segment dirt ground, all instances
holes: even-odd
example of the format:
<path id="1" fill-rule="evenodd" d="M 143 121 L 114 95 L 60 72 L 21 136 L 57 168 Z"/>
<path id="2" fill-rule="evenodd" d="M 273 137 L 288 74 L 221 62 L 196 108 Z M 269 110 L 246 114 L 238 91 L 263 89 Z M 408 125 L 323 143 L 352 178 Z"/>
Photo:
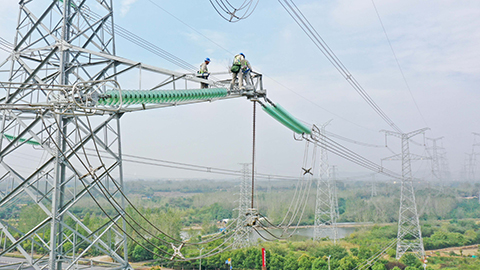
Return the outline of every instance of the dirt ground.
<path id="1" fill-rule="evenodd" d="M 479 251 L 478 252 L 479 246 L 480 245 L 470 245 L 468 246 L 457 247 L 443 248 L 445 249 L 429 250 L 425 251 L 426 255 L 429 256 L 449 256 L 452 251 L 457 255 L 469 256 L 478 255 Z"/>

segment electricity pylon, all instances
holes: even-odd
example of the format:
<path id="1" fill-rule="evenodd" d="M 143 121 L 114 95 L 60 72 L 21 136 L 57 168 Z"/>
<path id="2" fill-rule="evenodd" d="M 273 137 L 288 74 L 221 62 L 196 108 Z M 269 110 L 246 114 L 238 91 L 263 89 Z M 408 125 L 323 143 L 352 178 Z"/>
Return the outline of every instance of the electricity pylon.
<path id="1" fill-rule="evenodd" d="M 250 163 L 242 163 L 242 181 L 240 187 L 237 224 L 237 229 L 235 233 L 234 242 L 234 246 L 237 248 L 241 248 L 249 246 L 249 237 L 250 227 L 245 226 L 248 211 L 251 206 L 251 175 Z"/>
<path id="2" fill-rule="evenodd" d="M 480 153 L 476 152 L 475 146 L 480 146 L 480 143 L 477 143 L 477 141 L 476 137 L 480 135 L 479 133 L 477 133 L 473 132 L 474 137 L 474 141 L 472 145 L 472 149 L 471 153 L 467 153 L 466 166 L 466 177 L 468 181 L 475 181 L 476 179 L 476 172 L 477 160 L 476 156 L 480 154 Z"/>
<path id="3" fill-rule="evenodd" d="M 336 170 L 337 166 L 333 165 L 332 165 L 330 174 L 332 190 L 331 193 L 332 191 L 333 202 L 335 214 L 335 221 L 339 219 L 339 211 L 338 198 L 337 181 L 337 177 Z"/>
<path id="4" fill-rule="evenodd" d="M 51 0 L 43 10 L 37 1 L 20 1 L 18 26 L 12 51 L 8 59 L 0 63 L 0 76 L 7 76 L 6 80 L 0 80 L 1 137 L 0 144 L 0 186 L 7 186 L 0 193 L 0 208 L 4 210 L 19 204 L 28 204 L 38 221 L 33 224 L 10 223 L 0 218 L 0 239 L 4 246 L 0 253 L 0 257 L 16 248 L 34 269 L 76 269 L 90 251 L 94 250 L 96 254 L 109 255 L 113 260 L 112 268 L 130 269 L 127 254 L 127 224 L 131 229 L 135 220 L 128 216 L 125 205 L 129 203 L 123 191 L 122 153 L 120 119 L 124 113 L 242 96 L 246 94 L 226 89 L 227 84 L 196 78 L 194 74 L 184 74 L 126 59 L 115 55 L 115 44 L 112 0 L 93 1 Z M 141 83 L 141 71 L 153 76 L 153 85 L 147 89 L 162 93 L 146 91 L 142 94 L 121 91 L 119 83 L 138 77 Z M 203 82 L 215 87 L 198 91 L 160 91 L 162 87 L 174 87 L 180 80 L 185 81 L 185 89 L 191 81 L 197 84 Z M 74 208 L 80 208 L 86 203 L 92 212 L 101 213 L 104 219 L 102 224 L 88 224 Z M 39 251 L 46 255 L 39 258 L 32 256 Z M 180 247 L 175 250 L 174 256 L 180 254 Z M 144 102 L 157 98 L 156 103 Z M 92 3 L 92 10 L 87 6 L 87 2 Z M 30 246 L 29 251 L 24 246 Z"/>
<path id="5" fill-rule="evenodd" d="M 432 145 L 433 146 L 425 148 L 430 155 L 431 159 L 431 168 L 432 176 L 433 180 L 437 180 L 444 181 L 443 177 L 444 175 L 440 167 L 440 159 L 439 150 L 443 149 L 444 148 L 437 146 L 437 140 L 438 141 L 444 138 L 442 137 L 438 137 L 440 138 L 425 138 L 428 140 L 432 141 Z"/>
<path id="6" fill-rule="evenodd" d="M 115 36 L 105 28 L 113 26 L 113 10 L 111 1 L 103 1 L 96 11 L 103 17 L 99 20 L 88 19 L 83 11 L 86 7 L 83 1 L 79 7 L 72 0 L 50 1 L 46 10 L 41 10 L 29 1 L 19 1 L 19 18 L 12 55 L 0 66 L 9 70 L 8 83 L 2 83 L 2 138 L 0 150 L 3 179 L 10 178 L 13 184 L 1 197 L 0 204 L 2 208 L 14 204 L 20 198 L 26 199 L 38 211 L 41 221 L 26 228 L 21 228 L 4 220 L 0 220 L 0 228 L 9 244 L 0 254 L 17 249 L 34 269 L 62 269 L 62 264 L 73 269 L 89 250 L 94 249 L 113 258 L 119 267 L 128 268 L 127 247 L 123 215 L 124 201 L 121 196 L 123 185 L 119 120 L 123 113 L 111 113 L 100 122 L 90 123 L 86 116 L 96 112 L 72 110 L 72 103 L 67 96 L 73 96 L 73 84 L 86 86 L 82 82 L 104 80 L 116 77 L 118 62 L 102 56 L 115 56 Z M 114 208 L 114 213 L 98 229 L 84 223 L 71 209 L 88 196 L 94 196 L 98 198 L 92 210 Z M 19 165 L 14 153 L 29 153 L 39 166 L 33 168 L 31 163 Z M 33 250 L 48 250 L 48 260 L 33 258 Z M 21 245 L 26 242 L 32 243 L 32 253 L 27 252 Z M 103 154 L 92 158 L 90 148 Z"/>
<path id="7" fill-rule="evenodd" d="M 447 161 L 446 151 L 442 151 L 439 156 L 440 161 L 440 165 L 441 171 L 443 175 L 443 179 L 446 180 L 451 180 L 451 173 L 449 168 L 448 159 Z"/>
<path id="8" fill-rule="evenodd" d="M 401 154 L 387 158 L 388 160 L 397 159 L 401 159 L 402 163 L 402 176 L 401 187 L 400 204 L 397 239 L 396 258 L 399 259 L 409 250 L 419 258 L 423 260 L 425 254 L 419 221 L 415 197 L 415 193 L 413 185 L 413 178 L 411 168 L 411 159 L 425 159 L 425 158 L 409 153 L 409 139 L 417 135 L 424 133 L 429 128 L 424 128 L 408 133 L 401 133 L 384 130 L 385 134 L 397 137 L 401 139 L 402 146 L 402 150 Z"/>
<path id="9" fill-rule="evenodd" d="M 317 183 L 317 189 L 314 224 L 314 240 L 317 241 L 325 237 L 333 237 L 333 242 L 335 243 L 337 239 L 336 217 L 337 219 L 335 199 L 333 192 L 333 188 L 331 175 L 329 171 L 328 155 L 325 147 L 320 147 L 320 164 L 319 177 Z M 325 138 L 325 128 L 331 121 L 331 120 L 324 124 L 323 124 L 317 132 L 320 134 L 319 138 L 320 146 L 326 145 Z"/>
<path id="10" fill-rule="evenodd" d="M 377 196 L 377 191 L 375 178 L 375 174 L 372 174 L 372 182 L 371 197 L 372 198 Z"/>

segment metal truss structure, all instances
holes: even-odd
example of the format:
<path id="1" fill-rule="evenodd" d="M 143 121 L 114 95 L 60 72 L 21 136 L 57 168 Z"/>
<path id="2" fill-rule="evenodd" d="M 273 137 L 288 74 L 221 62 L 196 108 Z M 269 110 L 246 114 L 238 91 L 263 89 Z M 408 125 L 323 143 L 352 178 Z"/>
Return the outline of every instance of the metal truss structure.
<path id="1" fill-rule="evenodd" d="M 335 243 L 338 237 L 336 222 L 337 216 L 336 197 L 335 193 L 336 189 L 334 184 L 332 182 L 332 175 L 330 172 L 327 149 L 324 147 L 320 147 L 320 164 L 319 177 L 317 181 L 317 189 L 315 209 L 314 228 L 314 240 L 318 241 L 325 237 L 334 238 L 331 240 Z M 325 128 L 331 122 L 329 121 L 318 128 L 313 130 L 314 134 L 316 131 L 319 135 L 320 133 L 319 140 L 320 145 L 325 145 Z"/>
<path id="2" fill-rule="evenodd" d="M 0 219 L 1 256 L 16 249 L 24 256 L 28 264 L 35 269 L 77 269 L 88 251 L 112 257 L 111 268 L 128 269 L 127 246 L 128 231 L 123 186 L 122 153 L 120 120 L 124 113 L 129 112 L 246 96 L 255 88 L 262 88 L 261 75 L 255 73 L 247 84 L 247 91 L 242 91 L 228 85 L 230 80 L 214 81 L 198 78 L 193 74 L 184 74 L 126 59 L 115 55 L 115 42 L 112 0 L 52 0 L 47 3 L 21 0 L 19 4 L 19 13 L 17 30 L 10 57 L 0 64 L 0 107 L 1 111 L 0 170 L 0 210 L 14 209 L 19 204 L 28 206 L 34 215 L 35 225 L 28 227 L 20 223 L 10 223 L 5 219 Z M 122 98 L 120 83 L 132 81 L 131 77 L 138 78 L 141 86 L 141 73 L 154 74 L 154 82 L 145 92 L 167 88 L 177 90 L 179 85 L 185 85 L 185 89 L 202 82 L 224 90 L 225 96 L 200 99 L 187 98 L 190 93 L 182 92 L 181 97 L 151 104 L 144 102 L 130 102 Z M 90 224 L 81 218 L 79 209 L 87 205 L 94 212 L 101 213 L 105 218 L 103 224 Z M 119 93 L 120 99 L 115 105 L 99 104 L 99 99 L 112 89 Z"/>
<path id="3" fill-rule="evenodd" d="M 375 174 L 372 174 L 372 181 L 371 194 L 371 198 L 376 197 L 378 195 L 377 192 L 377 184 L 375 180 Z"/>
<path id="4" fill-rule="evenodd" d="M 480 155 L 480 153 L 476 151 L 475 147 L 480 145 L 477 141 L 477 136 L 479 136 L 480 138 L 480 134 L 478 133 L 473 132 L 474 137 L 474 141 L 472 145 L 472 149 L 471 153 L 466 153 L 465 168 L 465 179 L 468 181 L 476 181 L 477 160 L 477 156 Z"/>
<path id="5" fill-rule="evenodd" d="M 432 141 L 432 146 L 426 148 L 432 160 L 431 164 L 432 176 L 433 180 L 446 181 L 449 177 L 449 171 L 448 164 L 446 158 L 446 152 L 444 147 L 438 145 L 437 142 L 444 138 L 442 137 L 438 138 L 425 138 L 428 140 Z"/>
<path id="6" fill-rule="evenodd" d="M 243 163 L 242 166 L 242 181 L 240 187 L 239 199 L 237 224 L 237 228 L 234 240 L 235 248 L 239 248 L 248 247 L 250 244 L 249 237 L 250 231 L 250 227 L 244 226 L 247 221 L 247 215 L 251 206 L 251 177 L 252 175 L 250 167 L 251 163 Z"/>
<path id="7" fill-rule="evenodd" d="M 397 237 L 396 258 L 399 259 L 409 250 L 419 258 L 423 260 L 425 253 L 417 209 L 413 184 L 413 179 L 411 167 L 411 160 L 422 160 L 426 158 L 411 154 L 409 150 L 409 140 L 416 135 L 423 134 L 428 128 L 418 130 L 408 133 L 401 133 L 389 131 L 384 131 L 387 136 L 394 136 L 400 138 L 401 140 L 402 149 L 401 154 L 386 158 L 384 160 L 402 160 L 402 175 L 398 229 Z"/>
<path id="8" fill-rule="evenodd" d="M 335 211 L 334 213 L 337 221 L 339 218 L 339 209 L 338 200 L 337 181 L 337 166 L 333 165 L 332 165 L 330 169 L 330 174 L 332 189 L 333 204 L 334 204 Z"/>

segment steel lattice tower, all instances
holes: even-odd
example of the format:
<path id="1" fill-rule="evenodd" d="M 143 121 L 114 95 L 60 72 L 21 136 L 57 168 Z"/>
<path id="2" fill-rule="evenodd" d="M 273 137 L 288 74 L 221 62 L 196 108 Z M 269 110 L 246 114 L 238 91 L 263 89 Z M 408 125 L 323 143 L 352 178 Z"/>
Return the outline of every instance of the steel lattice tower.
<path id="1" fill-rule="evenodd" d="M 336 226 L 336 221 L 339 217 L 339 211 L 338 198 L 337 181 L 337 177 L 336 170 L 337 166 L 333 165 L 331 166 L 330 179 L 331 177 L 332 193 L 333 200 L 335 219 L 335 224 Z M 337 235 L 335 235 L 335 240 L 337 237 Z M 335 233 L 337 232 L 336 230 Z"/>
<path id="2" fill-rule="evenodd" d="M 440 160 L 440 165 L 442 176 L 443 174 L 442 179 L 447 180 L 451 180 L 451 175 L 447 158 L 445 149 L 442 153 L 441 151 L 439 156 Z"/>
<path id="3" fill-rule="evenodd" d="M 3 247 L 0 257 L 16 248 L 34 269 L 76 269 L 79 262 L 84 261 L 87 251 L 109 256 L 113 259 L 112 268 L 128 269 L 127 246 L 127 223 L 132 221 L 125 209 L 126 197 L 123 191 L 123 179 L 120 119 L 124 113 L 173 106 L 203 102 L 248 95 L 235 89 L 227 92 L 226 83 L 217 82 L 196 78 L 194 74 L 186 74 L 148 65 L 120 57 L 115 55 L 115 44 L 112 0 L 85 1 L 53 0 L 43 6 L 39 2 L 21 0 L 17 29 L 11 55 L 0 66 L 0 81 L 1 132 L 0 151 L 0 206 L 3 210 L 21 203 L 31 206 L 38 220 L 32 225 L 12 224 L 0 218 L 0 240 Z M 204 97 L 200 97 L 199 91 L 169 93 L 170 99 L 155 103 L 139 102 L 138 96 L 129 93 L 131 103 L 123 102 L 119 83 L 122 79 L 130 81 L 138 76 L 140 85 L 142 72 L 154 74 L 154 85 L 147 90 L 157 90 L 163 87 L 176 89 L 175 82 L 182 81 L 195 83 L 204 82 L 215 88 L 203 90 Z M 77 209 L 86 204 L 94 212 L 101 213 L 105 217 L 102 224 L 90 224 L 83 220 Z M 99 95 L 112 100 L 107 91 L 117 92 L 121 101 L 111 105 L 99 102 Z M 33 256 L 34 251 L 40 251 L 46 254 L 38 259 Z M 257 84 L 261 90 L 261 75 L 256 75 Z M 194 92 L 198 98 L 186 98 Z M 148 92 L 142 96 L 154 97 Z M 215 89 L 220 89 L 223 94 L 219 95 Z M 180 254 L 179 247 L 174 256 Z M 92 3 L 92 10 L 86 3 Z M 23 246 L 30 246 L 30 252 Z"/>
<path id="4" fill-rule="evenodd" d="M 431 162 L 431 166 L 432 178 L 442 181 L 444 180 L 443 177 L 444 175 L 440 167 L 440 156 L 439 151 L 442 148 L 437 145 L 437 141 L 438 141 L 444 138 L 442 137 L 441 137 L 433 139 L 434 138 L 427 138 L 427 140 L 431 140 L 432 142 L 432 146 L 427 148 L 427 151 L 429 151 L 432 160 Z"/>
<path id="5" fill-rule="evenodd" d="M 2 68 L 9 66 L 8 84 L 1 84 L 4 91 L 0 102 L 4 105 L 2 124 L 2 137 L 12 137 L 5 143 L 1 141 L 1 151 L 3 175 L 2 180 L 11 178 L 12 184 L 1 197 L 0 206 L 5 207 L 14 203 L 21 198 L 35 204 L 35 208 L 40 212 L 43 220 L 31 228 L 18 228 L 2 220 L 0 226 L 6 241 L 11 243 L 0 255 L 14 249 L 18 250 L 36 270 L 48 265 L 48 269 L 62 269 L 62 264 L 73 269 L 88 250 L 94 249 L 112 257 L 119 267 L 128 268 L 126 237 L 124 233 L 125 225 L 122 217 L 123 199 L 118 196 L 123 188 L 119 119 L 123 114 L 111 113 L 100 122 L 89 122 L 80 112 L 77 118 L 64 101 L 75 83 L 113 78 L 116 74 L 116 64 L 114 60 L 104 58 L 99 55 L 115 56 L 115 42 L 113 33 L 107 29 L 113 29 L 113 16 L 112 1 L 101 1 L 97 11 L 102 19 L 96 20 L 87 15 L 85 0 L 78 7 L 72 0 L 52 1 L 44 11 L 30 1 L 20 1 L 20 11 L 12 55 L 2 64 Z M 118 211 L 98 229 L 84 223 L 71 209 L 89 194 L 104 198 L 98 205 L 112 207 Z M 40 165 L 28 173 L 18 165 L 13 153 L 21 153 L 31 147 L 33 143 L 38 150 L 33 154 Z M 26 241 L 32 243 L 32 248 L 48 250 L 48 260 L 35 258 L 21 246 Z M 90 158 L 87 153 L 91 148 L 103 151 L 105 160 L 100 157 Z M 24 104 L 46 104 L 33 110 L 21 109 Z M 22 236 L 14 238 L 13 231 Z M 106 203 L 108 197 L 114 203 Z M 78 44 L 78 48 L 73 48 L 72 44 Z M 78 233 L 81 228 L 86 234 Z M 45 152 L 47 158 L 40 158 Z M 50 233 L 49 240 L 44 236 Z M 90 49 L 97 55 L 91 54 Z"/>
<path id="6" fill-rule="evenodd" d="M 477 133 L 473 132 L 474 137 L 474 141 L 472 145 L 472 149 L 471 153 L 467 153 L 466 166 L 466 177 L 468 181 L 475 181 L 476 179 L 476 173 L 477 160 L 476 156 L 480 154 L 476 152 L 475 147 L 480 145 L 480 143 L 476 143 L 476 137 L 480 135 L 479 133 Z"/>
<path id="7" fill-rule="evenodd" d="M 335 243 L 337 238 L 336 217 L 337 219 L 335 198 L 333 190 L 334 188 L 329 168 L 328 157 L 327 151 L 324 147 L 320 147 L 320 164 L 319 177 L 317 181 L 317 189 L 315 210 L 314 229 L 314 240 L 317 241 L 325 237 L 329 237 L 333 234 L 333 242 Z M 326 145 L 325 138 L 325 128 L 331 122 L 329 121 L 320 127 L 319 134 L 320 146 Z"/>
<path id="8" fill-rule="evenodd" d="M 371 194 L 371 198 L 376 197 L 377 195 L 376 183 L 375 178 L 375 174 L 372 174 L 372 181 Z"/>
<path id="9" fill-rule="evenodd" d="M 399 259 L 409 250 L 415 254 L 418 258 L 423 259 L 425 255 L 423 242 L 417 209 L 413 184 L 413 178 L 411 168 L 411 159 L 422 159 L 422 157 L 410 154 L 409 147 L 409 139 L 417 135 L 424 133 L 428 128 L 418 130 L 408 133 L 401 133 L 389 131 L 384 131 L 387 137 L 389 135 L 401 138 L 402 150 L 401 154 L 388 158 L 390 160 L 395 157 L 400 157 L 402 162 L 402 176 L 400 202 L 396 254 L 396 258 Z"/>
<path id="10" fill-rule="evenodd" d="M 251 163 L 243 163 L 242 166 L 242 181 L 240 187 L 239 201 L 238 212 L 237 225 L 237 229 L 234 240 L 236 248 L 241 248 L 249 246 L 249 235 L 250 227 L 245 226 L 248 211 L 251 205 L 251 177 L 252 175 L 250 167 Z"/>

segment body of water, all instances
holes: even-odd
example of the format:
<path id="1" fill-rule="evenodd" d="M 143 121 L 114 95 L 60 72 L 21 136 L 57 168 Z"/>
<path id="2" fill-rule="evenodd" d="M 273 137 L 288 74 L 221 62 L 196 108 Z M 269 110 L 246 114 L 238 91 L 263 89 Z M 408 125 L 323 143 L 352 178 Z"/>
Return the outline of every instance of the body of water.
<path id="1" fill-rule="evenodd" d="M 292 228 L 287 230 L 285 233 L 283 229 L 268 229 L 268 232 L 263 230 L 253 231 L 250 235 L 250 240 L 255 241 L 268 239 L 269 240 L 275 240 L 275 237 L 284 238 L 288 237 L 288 240 L 295 241 L 302 241 L 312 239 L 314 234 L 314 227 L 300 227 L 296 229 Z M 345 238 L 355 231 L 356 227 L 337 227 L 337 239 Z M 328 227 L 325 231 L 327 237 L 333 239 L 334 235 L 333 230 Z M 289 237 L 287 236 L 292 235 Z"/>

